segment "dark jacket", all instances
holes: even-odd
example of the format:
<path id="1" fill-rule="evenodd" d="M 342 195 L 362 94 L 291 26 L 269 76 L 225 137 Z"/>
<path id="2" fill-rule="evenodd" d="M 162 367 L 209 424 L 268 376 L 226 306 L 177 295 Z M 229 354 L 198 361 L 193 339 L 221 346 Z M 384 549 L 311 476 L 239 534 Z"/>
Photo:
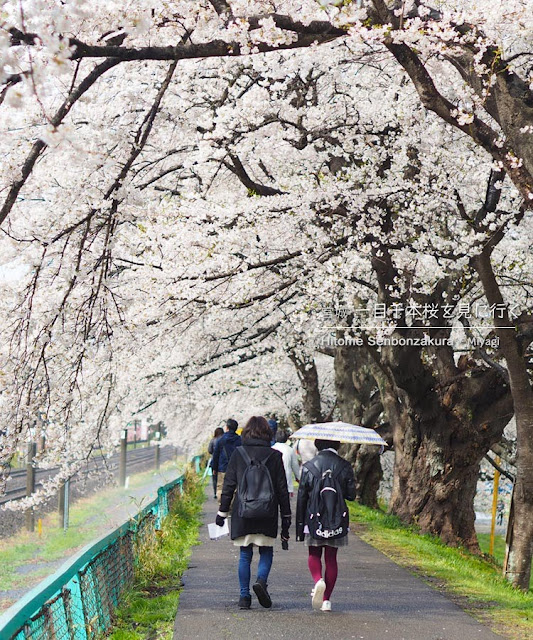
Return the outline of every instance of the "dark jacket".
<path id="1" fill-rule="evenodd" d="M 229 511 L 232 500 L 234 496 L 231 521 L 231 539 L 236 539 L 252 533 L 263 534 L 273 538 L 277 537 L 278 523 L 277 511 L 275 517 L 262 519 L 244 519 L 238 516 L 239 502 L 237 488 L 246 468 L 247 464 L 243 456 L 237 452 L 231 458 L 225 475 L 220 504 L 220 512 L 225 513 Z M 281 452 L 271 449 L 269 442 L 257 439 L 246 439 L 243 444 L 248 454 L 252 460 L 264 460 L 268 457 L 265 464 L 270 473 L 281 516 L 291 516 L 291 511 L 285 471 L 283 465 Z"/>
<path id="2" fill-rule="evenodd" d="M 215 446 L 218 441 L 222 436 L 217 436 L 219 437 L 213 437 L 210 441 L 208 445 L 208 452 L 211 456 L 213 455 Z"/>
<path id="3" fill-rule="evenodd" d="M 227 431 L 219 439 L 216 443 L 214 448 L 211 466 L 215 473 L 221 472 L 222 473 L 226 472 L 229 460 L 231 457 L 236 447 L 241 446 L 241 437 L 233 431 Z"/>
<path id="4" fill-rule="evenodd" d="M 316 463 L 321 473 L 330 468 L 334 473 L 338 469 L 342 469 L 337 477 L 345 500 L 354 500 L 356 492 L 355 487 L 355 479 L 353 469 L 350 463 L 332 451 L 326 450 L 319 452 L 313 459 L 303 465 L 301 474 L 297 499 L 296 524 L 296 540 L 301 542 L 304 538 L 304 528 L 308 521 L 309 516 L 308 509 L 308 505 L 313 486 L 317 480 L 315 476 L 308 470 L 308 466 Z"/>

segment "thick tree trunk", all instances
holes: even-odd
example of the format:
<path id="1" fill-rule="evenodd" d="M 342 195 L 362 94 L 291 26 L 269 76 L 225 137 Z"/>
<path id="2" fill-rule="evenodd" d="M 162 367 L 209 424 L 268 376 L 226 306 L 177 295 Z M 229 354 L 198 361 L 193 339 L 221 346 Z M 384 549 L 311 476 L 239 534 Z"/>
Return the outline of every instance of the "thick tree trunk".
<path id="1" fill-rule="evenodd" d="M 354 471 L 356 483 L 356 500 L 361 504 L 374 508 L 378 508 L 378 501 L 377 497 L 381 481 L 383 477 L 383 472 L 379 455 L 379 449 L 373 445 L 345 445 L 341 453 L 352 465 Z"/>
<path id="2" fill-rule="evenodd" d="M 499 440 L 512 412 L 512 402 L 509 394 L 496 371 L 475 366 L 465 359 L 460 363 L 465 370 L 439 384 L 422 361 L 420 351 L 409 347 L 399 348 L 391 347 L 384 350 L 392 376 L 382 390 L 383 401 L 393 429 L 395 457 L 394 479 L 390 510 L 405 522 L 418 524 L 420 531 L 440 536 L 449 545 L 464 545 L 475 552 L 479 550 L 474 524 L 475 517 L 473 503 L 481 460 L 490 447 Z M 432 366 L 442 374 L 452 371 L 453 353 L 433 353 L 439 363 Z"/>
<path id="3" fill-rule="evenodd" d="M 337 406 L 342 420 L 352 424 L 373 427 L 383 408 L 380 401 L 377 413 L 371 399 L 372 392 L 376 389 L 376 382 L 373 378 L 367 362 L 367 354 L 363 348 L 351 345 L 336 347 L 334 359 L 335 382 Z M 352 463 L 356 480 L 356 500 L 362 504 L 375 508 L 378 506 L 377 495 L 383 474 L 380 457 L 380 451 L 378 447 L 365 445 L 346 445 L 340 453 Z"/>
<path id="4" fill-rule="evenodd" d="M 361 402 L 356 391 L 354 383 L 354 374 L 357 368 L 357 347 L 353 346 L 339 346 L 335 348 L 334 363 L 335 384 L 336 398 L 336 405 L 342 420 L 348 422 L 354 422 L 361 413 Z M 343 334 L 337 333 L 338 336 Z"/>
<path id="5" fill-rule="evenodd" d="M 533 391 L 529 378 L 525 359 L 516 332 L 505 327 L 513 326 L 506 310 L 501 319 L 497 313 L 494 319 L 495 329 L 500 341 L 500 348 L 506 360 L 514 406 L 517 429 L 517 465 L 514 501 L 514 523 L 513 536 L 508 556 L 506 576 L 511 583 L 525 590 L 529 588 L 533 547 Z M 481 279 L 488 303 L 497 305 L 502 309 L 506 309 L 501 292 L 492 268 L 490 250 L 486 250 L 475 259 L 473 263 Z"/>

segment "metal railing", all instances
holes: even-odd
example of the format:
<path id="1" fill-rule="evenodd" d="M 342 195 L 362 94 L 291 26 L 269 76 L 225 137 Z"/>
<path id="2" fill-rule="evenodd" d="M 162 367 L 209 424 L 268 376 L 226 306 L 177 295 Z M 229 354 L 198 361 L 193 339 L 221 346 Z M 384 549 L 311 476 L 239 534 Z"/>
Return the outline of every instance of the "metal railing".
<path id="1" fill-rule="evenodd" d="M 84 481 L 89 472 L 98 473 L 98 471 L 116 474 L 119 469 L 119 454 L 115 453 L 112 457 L 97 456 L 91 460 L 87 468 L 81 473 L 77 473 L 72 477 L 71 482 Z M 10 470 L 9 476 L 12 484 L 17 486 L 6 491 L 0 498 L 0 504 L 10 501 L 14 501 L 26 497 L 27 493 L 26 479 L 27 468 Z M 137 473 L 136 467 L 144 467 L 150 462 L 155 462 L 155 454 L 152 447 L 146 447 L 128 451 L 127 465 L 126 469 L 128 473 Z M 37 467 L 35 471 L 35 489 L 42 488 L 42 482 L 52 478 L 59 468 L 41 469 Z M 173 447 L 169 446 L 161 449 L 161 462 L 169 460 L 175 455 Z"/>
<path id="2" fill-rule="evenodd" d="M 65 564 L 54 574 L 42 582 L 3 614 L 0 618 L 0 639 L 8 640 L 97 640 L 112 624 L 113 612 L 118 605 L 122 594 L 133 582 L 137 548 L 160 528 L 162 518 L 168 515 L 170 508 L 183 492 L 185 476 L 182 475 L 173 481 L 158 489 L 158 497 L 135 516 L 113 531 L 94 542 Z M 200 456 L 192 460 L 198 472 L 200 464 Z"/>

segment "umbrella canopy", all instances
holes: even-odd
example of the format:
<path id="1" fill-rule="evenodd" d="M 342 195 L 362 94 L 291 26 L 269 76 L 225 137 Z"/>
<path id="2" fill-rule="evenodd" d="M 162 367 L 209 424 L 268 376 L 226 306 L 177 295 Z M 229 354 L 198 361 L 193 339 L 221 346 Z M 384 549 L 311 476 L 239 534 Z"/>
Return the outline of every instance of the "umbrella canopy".
<path id="1" fill-rule="evenodd" d="M 387 444 L 374 430 L 342 422 L 328 422 L 328 423 L 307 424 L 289 436 L 294 439 L 308 439 L 313 440 L 318 439 L 339 441 L 343 443 L 360 444 L 372 444 L 386 446 Z"/>

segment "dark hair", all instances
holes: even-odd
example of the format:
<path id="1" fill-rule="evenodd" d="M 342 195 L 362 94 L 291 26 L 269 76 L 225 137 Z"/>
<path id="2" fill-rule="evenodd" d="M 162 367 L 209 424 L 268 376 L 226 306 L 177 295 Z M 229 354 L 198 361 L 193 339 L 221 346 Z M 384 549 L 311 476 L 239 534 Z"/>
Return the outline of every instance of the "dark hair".
<path id="1" fill-rule="evenodd" d="M 338 451 L 341 443 L 339 441 L 331 440 L 315 439 L 314 444 L 318 451 L 321 451 L 330 448 L 335 449 L 333 450 Z"/>
<path id="2" fill-rule="evenodd" d="M 252 416 L 248 421 L 242 432 L 241 436 L 243 441 L 246 439 L 261 439 L 270 442 L 272 438 L 272 431 L 266 419 L 261 416 Z"/>
<path id="3" fill-rule="evenodd" d="M 236 420 L 232 419 L 228 419 L 226 422 L 226 425 L 228 429 L 232 431 L 236 431 L 238 427 L 238 423 Z"/>
<path id="4" fill-rule="evenodd" d="M 221 427 L 217 427 L 214 432 L 214 437 L 216 438 L 222 436 L 224 432 L 222 428 Z"/>
<path id="5" fill-rule="evenodd" d="M 278 430 L 276 434 L 276 442 L 281 443 L 286 443 L 288 439 L 289 435 L 286 431 L 282 430 Z"/>

